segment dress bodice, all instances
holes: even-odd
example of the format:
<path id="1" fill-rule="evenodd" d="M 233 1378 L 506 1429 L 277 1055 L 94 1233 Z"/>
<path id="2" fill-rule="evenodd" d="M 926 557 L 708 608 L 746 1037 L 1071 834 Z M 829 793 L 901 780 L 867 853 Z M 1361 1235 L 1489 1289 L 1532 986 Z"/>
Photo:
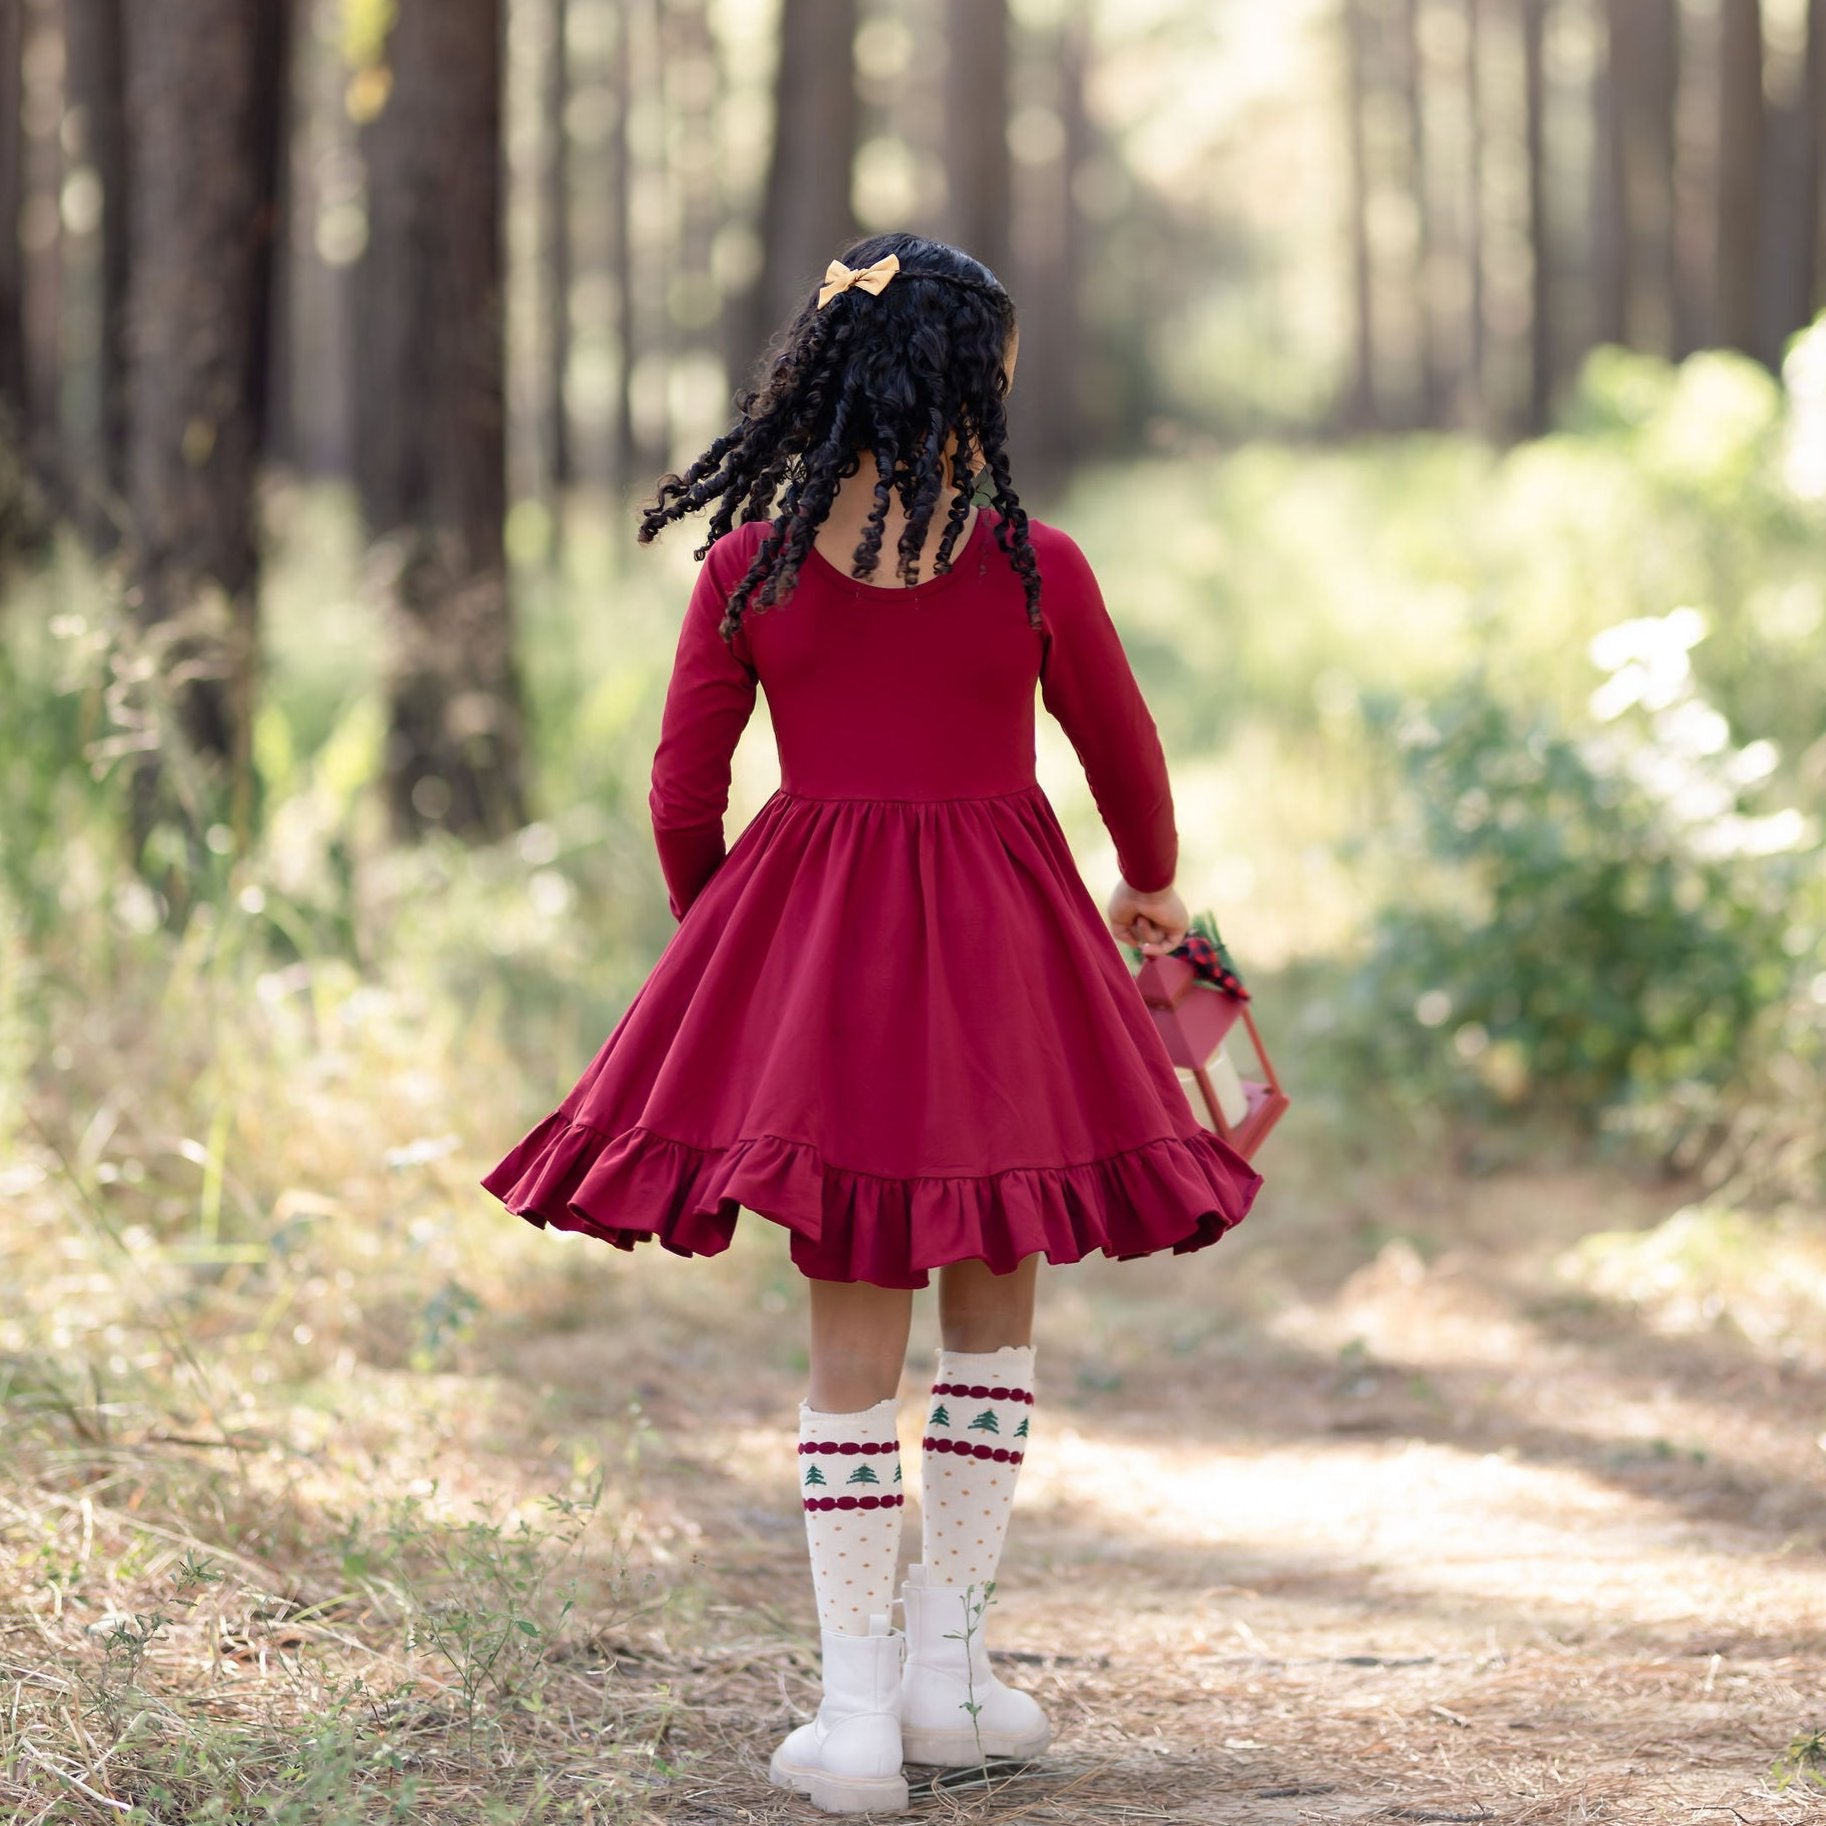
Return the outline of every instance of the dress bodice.
<path id="1" fill-rule="evenodd" d="M 1029 623 L 1019 580 L 996 548 L 988 517 L 980 512 L 951 569 L 909 587 L 883 587 L 850 579 L 813 547 L 786 603 L 744 616 L 749 649 L 768 701 L 785 791 L 808 797 L 943 798 L 1002 794 L 1035 784 L 1035 692 L 1042 656 L 1042 633 Z"/>
<path id="2" fill-rule="evenodd" d="M 1074 744 L 1126 881 L 1141 891 L 1165 888 L 1174 878 L 1178 846 L 1171 791 L 1159 737 L 1089 564 L 1069 535 L 1030 517 L 1027 528 L 1041 578 L 1040 627 L 1031 624 L 1020 579 L 1000 544 L 994 511 L 981 508 L 950 570 L 908 588 L 868 585 L 847 576 L 813 547 L 787 597 L 769 608 L 749 607 L 732 641 L 717 629 L 768 525 L 748 522 L 711 546 L 687 605 L 654 760 L 649 807 L 674 914 L 679 918 L 727 854 L 723 828 L 734 748 L 763 689 L 779 751 L 782 794 L 811 799 L 928 802 L 1035 791 L 1035 690 Z"/>

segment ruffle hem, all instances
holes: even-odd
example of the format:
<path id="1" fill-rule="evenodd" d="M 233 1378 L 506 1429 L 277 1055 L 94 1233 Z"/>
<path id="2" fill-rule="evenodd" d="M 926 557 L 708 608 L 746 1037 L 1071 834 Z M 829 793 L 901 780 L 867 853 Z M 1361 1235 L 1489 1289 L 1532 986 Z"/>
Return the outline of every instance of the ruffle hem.
<path id="1" fill-rule="evenodd" d="M 908 1289 L 926 1288 L 931 1268 L 976 1258 L 1003 1274 L 1037 1251 L 1053 1264 L 1073 1263 L 1096 1251 L 1118 1260 L 1206 1248 L 1244 1218 L 1263 1178 L 1211 1131 L 1158 1139 L 1103 1158 L 1064 1166 L 1018 1167 L 981 1175 L 896 1178 L 830 1166 L 807 1144 L 769 1135 L 747 1137 L 721 1148 L 702 1148 L 637 1126 L 613 1137 L 570 1120 L 560 1110 L 539 1123 L 481 1183 L 511 1211 L 537 1226 L 587 1234 L 627 1250 L 648 1239 L 681 1256 L 716 1255 L 729 1247 L 742 1208 L 790 1230 L 792 1261 L 807 1277 Z"/>

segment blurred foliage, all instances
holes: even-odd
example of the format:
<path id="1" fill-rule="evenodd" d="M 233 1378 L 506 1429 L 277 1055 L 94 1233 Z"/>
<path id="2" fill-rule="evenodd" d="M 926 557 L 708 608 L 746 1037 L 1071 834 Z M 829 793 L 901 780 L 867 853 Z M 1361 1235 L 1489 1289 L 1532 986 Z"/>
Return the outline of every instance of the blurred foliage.
<path id="1" fill-rule="evenodd" d="M 1707 353 L 1678 368 L 1609 350 L 1592 361 L 1567 429 L 1504 460 L 1547 499 L 1603 501 L 1617 530 L 1606 567 L 1618 585 L 1561 607 L 1559 631 L 1585 635 L 1546 675 L 1530 629 L 1484 628 L 1477 655 L 1428 689 L 1376 687 L 1358 699 L 1386 816 L 1345 843 L 1377 900 L 1364 954 L 1338 997 L 1315 1011 L 1338 1076 L 1412 1112 L 1445 1110 L 1488 1127 L 1543 1113 L 1624 1137 L 1674 1166 L 1699 1166 L 1745 1199 L 1815 1201 L 1826 1187 L 1818 1089 L 1826 1070 L 1826 856 L 1820 827 L 1826 760 L 1818 707 L 1826 698 L 1820 500 L 1793 482 L 1796 439 L 1780 391 L 1753 363 Z M 1579 649 L 1603 679 L 1569 692 L 1562 661 Z M 1537 567 L 1571 585 L 1566 548 L 1547 545 Z M 1654 613 L 1614 616 L 1642 606 L 1650 583 L 1664 591 Z"/>
<path id="2" fill-rule="evenodd" d="M 1773 1036 L 1804 959 L 1816 964 L 1826 935 L 1826 876 L 1817 829 L 1791 808 L 1759 816 L 1749 809 L 1774 763 L 1770 744 L 1731 747 L 1720 715 L 1689 689 L 1680 613 L 1622 625 L 1610 647 L 1648 656 L 1611 674 L 1626 690 L 1662 691 L 1652 710 L 1637 699 L 1608 723 L 1583 729 L 1511 703 L 1488 674 L 1473 675 L 1424 706 L 1385 700 L 1371 706 L 1371 723 L 1398 753 L 1406 817 L 1394 828 L 1357 841 L 1391 883 L 1343 1025 L 1363 1070 L 1416 1099 L 1449 1100 L 1486 1117 L 1523 1102 L 1598 1122 L 1606 1114 L 1658 1112 L 1670 1147 L 1694 1120 L 1717 1120 L 1722 1098 Z"/>
<path id="3" fill-rule="evenodd" d="M 1713 632 L 1698 660 L 1701 685 L 1735 727 L 1770 738 L 1795 766 L 1820 735 L 1821 660 L 1826 634 L 1826 569 L 1819 562 L 1823 512 L 1786 483 L 1783 390 L 1761 367 L 1739 356 L 1706 352 L 1679 366 L 1605 348 L 1589 361 L 1563 427 L 1548 437 L 1503 451 L 1466 437 L 1423 436 L 1339 448 L 1249 444 L 1219 458 L 1129 465 L 1087 477 L 1059 513 L 1097 564 L 1172 753 L 1198 755 L 1250 717 L 1341 754 L 1355 753 L 1359 700 L 1380 688 L 1424 695 L 1444 688 L 1481 659 L 1540 702 L 1574 715 L 1590 686 L 1585 643 L 1606 625 L 1692 603 L 1708 608 Z"/>

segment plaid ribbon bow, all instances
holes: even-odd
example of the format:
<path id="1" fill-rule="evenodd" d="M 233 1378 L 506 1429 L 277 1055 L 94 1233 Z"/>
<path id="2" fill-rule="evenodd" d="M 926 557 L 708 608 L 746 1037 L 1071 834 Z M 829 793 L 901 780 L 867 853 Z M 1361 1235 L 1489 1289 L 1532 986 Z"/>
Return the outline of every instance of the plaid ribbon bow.
<path id="1" fill-rule="evenodd" d="M 1196 978 L 1240 1000 L 1251 998 L 1214 927 L 1204 931 L 1195 920 L 1189 928 L 1186 937 L 1169 955 L 1181 957 L 1191 964 Z"/>

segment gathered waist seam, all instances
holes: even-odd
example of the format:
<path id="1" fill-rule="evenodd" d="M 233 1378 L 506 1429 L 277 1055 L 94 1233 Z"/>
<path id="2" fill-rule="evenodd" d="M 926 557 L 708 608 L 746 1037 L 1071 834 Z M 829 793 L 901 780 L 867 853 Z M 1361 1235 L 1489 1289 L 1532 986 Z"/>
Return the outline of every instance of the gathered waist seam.
<path id="1" fill-rule="evenodd" d="M 1030 795 L 1039 788 L 1038 779 L 1020 787 L 996 793 L 939 795 L 831 794 L 814 794 L 801 792 L 782 786 L 776 789 L 776 796 L 822 803 L 871 803 L 912 804 L 969 802 L 1010 798 Z"/>

